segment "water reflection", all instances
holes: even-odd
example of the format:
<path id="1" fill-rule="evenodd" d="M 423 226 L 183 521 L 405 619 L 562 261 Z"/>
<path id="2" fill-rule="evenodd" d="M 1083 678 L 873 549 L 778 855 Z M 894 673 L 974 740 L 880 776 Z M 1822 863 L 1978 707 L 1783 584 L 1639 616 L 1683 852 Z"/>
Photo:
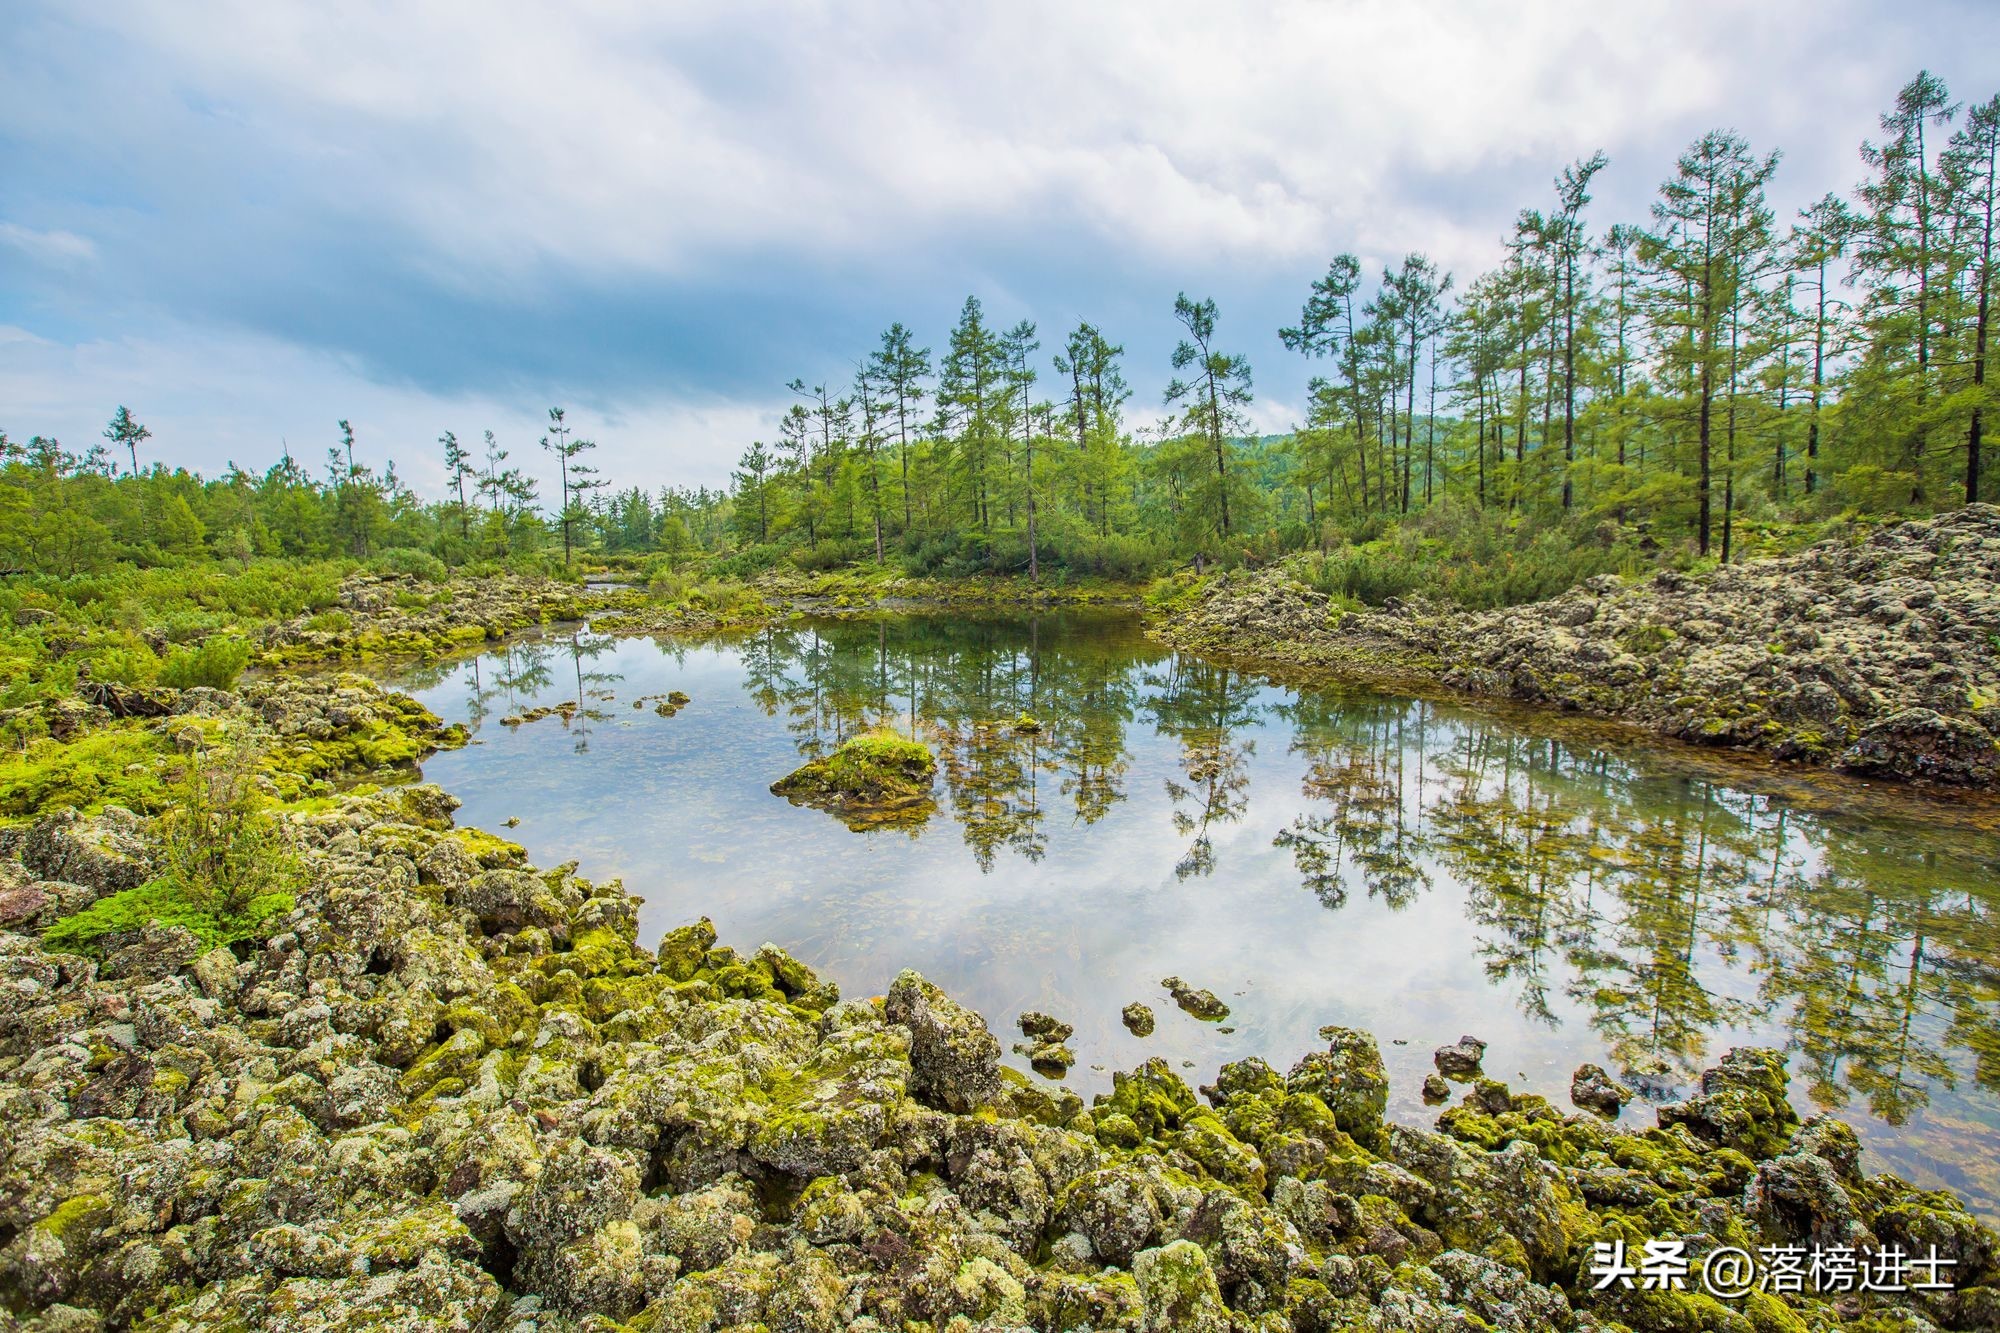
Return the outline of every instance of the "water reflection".
<path id="1" fill-rule="evenodd" d="M 1289 1060 L 1324 1022 L 1352 1022 L 1411 1042 L 1385 1051 L 1406 1114 L 1432 1045 L 1472 1031 L 1494 1042 L 1489 1068 L 1563 1101 L 1568 1071 L 1584 1059 L 1612 1064 L 1655 1096 L 1670 1095 L 1730 1045 L 1751 1041 L 1789 1048 L 1802 1109 L 1840 1109 L 1887 1166 L 1964 1190 L 1991 1215 L 2000 1207 L 2000 864 L 1991 835 L 1865 808 L 1814 809 L 1660 759 L 1537 735 L 1447 707 L 1361 691 L 1291 691 L 1219 663 L 1163 652 L 1122 621 L 959 617 L 788 624 L 718 641 L 615 640 L 578 631 L 520 643 L 404 682 L 485 743 L 428 765 L 482 824 L 519 814 L 532 853 L 626 879 L 651 897 L 649 930 L 707 910 L 738 944 L 776 939 L 865 994 L 911 964 L 980 1005 L 999 1028 L 1029 1006 L 1078 1022 L 1079 1086 L 1149 1053 L 1206 1063 L 1253 1053 Z M 776 776 L 861 730 L 886 724 L 928 740 L 940 757 L 940 812 L 923 828 L 859 835 L 764 792 Z M 1231 998 L 1238 1034 L 1171 1023 L 1143 1044 L 1117 1027 L 1116 1010 L 1174 971 Z M 673 719 L 618 702 L 684 687 L 696 702 Z M 559 712 L 533 724 L 499 725 L 551 707 Z"/>

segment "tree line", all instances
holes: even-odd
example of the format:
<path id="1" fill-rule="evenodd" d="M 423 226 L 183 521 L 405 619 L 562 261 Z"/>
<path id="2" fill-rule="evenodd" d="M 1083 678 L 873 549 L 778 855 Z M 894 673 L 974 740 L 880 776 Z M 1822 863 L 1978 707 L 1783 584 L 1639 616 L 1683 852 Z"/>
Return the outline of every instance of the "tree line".
<path id="1" fill-rule="evenodd" d="M 774 434 L 743 449 L 727 490 L 612 488 L 559 407 L 538 444 L 556 472 L 549 496 L 488 430 L 478 445 L 439 437 L 449 493 L 425 503 L 396 474 L 357 462 L 347 421 L 318 476 L 289 455 L 261 475 L 232 467 L 212 481 L 140 461 L 149 433 L 124 407 L 82 456 L 45 437 L 0 442 L 0 559 L 12 566 L 77 571 L 109 559 L 420 552 L 449 564 L 650 552 L 740 574 L 783 561 L 810 569 L 889 564 L 915 573 L 1146 576 L 1181 562 L 1236 561 L 1366 542 L 1394 526 L 1554 551 L 1586 539 L 1727 561 L 1740 557 L 1743 534 L 1836 516 L 1920 513 L 2000 495 L 1985 455 L 2000 95 L 1967 109 L 1925 72 L 1903 87 L 1860 152 L 1861 181 L 1780 221 L 1768 197 L 1781 158 L 1724 129 L 1702 134 L 1673 164 L 1643 220 L 1599 225 L 1589 206 L 1608 159 L 1598 152 L 1559 171 L 1546 198 L 1513 219 L 1497 266 L 1463 281 L 1413 252 L 1369 280 L 1357 255 L 1335 255 L 1278 338 L 1313 369 L 1302 421 L 1282 436 L 1252 434 L 1253 378 L 1213 299 L 1178 295 L 1170 380 L 1154 413 L 1134 404 L 1124 347 L 1087 320 L 1046 345 L 1034 320 L 997 325 L 974 295 L 935 347 L 898 321 L 837 376 L 796 377 Z"/>
<path id="2" fill-rule="evenodd" d="M 320 558 L 378 559 L 385 555 L 454 567 L 485 562 L 542 568 L 569 564 L 579 550 L 611 555 L 696 552 L 722 543 L 726 495 L 706 488 L 613 489 L 587 459 L 595 442 L 576 436 L 563 408 L 552 408 L 540 448 L 556 464 L 556 503 L 545 504 L 539 484 L 488 429 L 479 446 L 468 446 L 449 430 L 438 439 L 448 492 L 442 499 L 424 500 L 402 479 L 393 460 L 379 471 L 357 458 L 355 429 L 344 419 L 317 475 L 285 449 L 279 461 L 261 474 L 232 465 L 212 479 L 140 455 L 153 433 L 120 405 L 98 441 L 79 454 L 40 434 L 20 443 L 0 431 L 0 567 L 67 576 L 94 572 L 116 562 L 158 566 L 193 559 Z"/>
<path id="3" fill-rule="evenodd" d="M 1037 573 L 1047 560 L 1093 568 L 1169 557 L 1255 555 L 1333 541 L 1448 504 L 1521 528 L 1613 522 L 1731 560 L 1740 521 L 1925 511 L 1995 495 L 1982 449 L 1988 387 L 1999 95 L 1967 110 L 1928 72 L 1906 84 L 1861 153 L 1864 177 L 1849 197 L 1831 192 L 1781 224 L 1767 194 L 1781 157 L 1723 129 L 1703 134 L 1676 160 L 1643 221 L 1592 225 L 1592 186 L 1610 163 L 1601 151 L 1562 169 L 1546 202 L 1517 214 L 1498 266 L 1463 283 L 1414 252 L 1369 283 L 1355 254 L 1335 256 L 1279 339 L 1314 366 L 1304 421 L 1280 440 L 1250 438 L 1251 365 L 1219 336 L 1216 302 L 1178 296 L 1173 312 L 1183 331 L 1159 420 L 1132 421 L 1121 346 L 1084 321 L 1044 363 L 1032 320 L 999 330 L 971 296 L 937 355 L 897 322 L 837 391 L 799 381 L 776 446 L 753 442 L 736 469 L 730 526 L 744 542 L 785 545 L 810 564 L 904 556 Z"/>

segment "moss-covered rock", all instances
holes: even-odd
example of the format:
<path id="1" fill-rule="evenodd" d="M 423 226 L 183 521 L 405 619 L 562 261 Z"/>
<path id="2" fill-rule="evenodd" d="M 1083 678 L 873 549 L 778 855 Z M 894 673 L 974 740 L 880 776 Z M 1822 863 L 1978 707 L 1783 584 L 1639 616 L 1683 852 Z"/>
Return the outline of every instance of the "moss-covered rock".
<path id="1" fill-rule="evenodd" d="M 920 742 L 885 732 L 869 732 L 849 739 L 829 755 L 812 760 L 770 786 L 773 793 L 835 813 L 857 830 L 890 825 L 906 826 L 923 823 L 936 808 L 931 795 L 937 764 L 931 750 Z"/>

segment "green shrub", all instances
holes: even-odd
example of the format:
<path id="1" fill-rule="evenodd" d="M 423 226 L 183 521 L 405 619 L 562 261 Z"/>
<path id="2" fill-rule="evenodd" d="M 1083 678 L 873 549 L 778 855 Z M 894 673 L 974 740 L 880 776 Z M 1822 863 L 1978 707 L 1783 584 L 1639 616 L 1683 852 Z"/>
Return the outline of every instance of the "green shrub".
<path id="1" fill-rule="evenodd" d="M 54 924 L 43 936 L 47 948 L 97 955 L 108 937 L 138 929 L 149 921 L 185 927 L 210 947 L 262 937 L 273 920 L 292 908 L 299 866 L 259 800 L 254 781 L 259 755 L 246 744 L 197 748 L 171 791 L 171 804 L 155 823 L 160 874 L 148 883 L 109 897 Z"/>
<path id="2" fill-rule="evenodd" d="M 169 654 L 160 670 L 160 680 L 167 685 L 182 689 L 200 686 L 223 690 L 232 688 L 249 661 L 251 650 L 248 643 L 238 639 L 214 636 L 193 647 L 177 647 Z"/>
<path id="3" fill-rule="evenodd" d="M 379 573 L 411 576 L 426 582 L 442 582 L 450 575 L 447 567 L 441 559 L 429 552 L 411 547 L 395 547 L 383 551 L 370 562 L 371 568 Z"/>

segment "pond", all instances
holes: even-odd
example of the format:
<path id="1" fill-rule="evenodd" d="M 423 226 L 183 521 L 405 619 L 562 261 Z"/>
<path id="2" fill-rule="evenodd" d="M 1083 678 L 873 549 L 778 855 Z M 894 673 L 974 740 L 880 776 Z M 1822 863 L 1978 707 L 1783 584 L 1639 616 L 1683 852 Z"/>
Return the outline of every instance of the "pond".
<path id="1" fill-rule="evenodd" d="M 1434 1048 L 1469 1033 L 1488 1042 L 1485 1072 L 1567 1109 L 1570 1071 L 1595 1061 L 1641 1088 L 1627 1123 L 1651 1124 L 1644 1100 L 1669 1100 L 1733 1044 L 1786 1048 L 1800 1111 L 1832 1110 L 1858 1127 L 1875 1168 L 1958 1189 L 1990 1220 L 2000 1216 L 2000 841 L 1971 814 L 1917 817 L 1856 787 L 1814 795 L 1646 747 L 1363 689 L 1300 689 L 1151 643 L 1127 617 L 955 615 L 800 621 L 708 640 L 619 638 L 566 629 L 398 681 L 475 741 L 425 762 L 424 775 L 462 798 L 461 821 L 516 838 L 542 866 L 575 860 L 588 878 L 620 878 L 645 900 L 641 943 L 705 914 L 739 950 L 772 940 L 863 997 L 912 966 L 981 1012 L 1008 1046 L 1020 1012 L 1039 1009 L 1075 1025 L 1072 1090 L 1107 1090 L 1110 1072 L 1162 1055 L 1197 1084 L 1229 1060 L 1257 1054 L 1283 1070 L 1334 1023 L 1375 1033 L 1392 1077 L 1392 1116 L 1428 1125 L 1419 1090 Z M 919 827 L 862 832 L 769 793 L 771 782 L 855 733 L 883 723 L 929 742 L 939 755 L 938 806 Z M 1217 1024 L 1182 1013 L 1160 984 L 1170 974 L 1218 994 L 1233 1012 Z M 1153 1008 L 1158 1028 L 1141 1039 L 1119 1020 L 1133 1000 Z M 525 723 L 504 720 L 565 703 L 568 709 Z M 656 707 L 671 690 L 691 697 L 677 712 Z M 1034 733 L 1010 725 L 1023 712 L 1044 724 Z"/>

